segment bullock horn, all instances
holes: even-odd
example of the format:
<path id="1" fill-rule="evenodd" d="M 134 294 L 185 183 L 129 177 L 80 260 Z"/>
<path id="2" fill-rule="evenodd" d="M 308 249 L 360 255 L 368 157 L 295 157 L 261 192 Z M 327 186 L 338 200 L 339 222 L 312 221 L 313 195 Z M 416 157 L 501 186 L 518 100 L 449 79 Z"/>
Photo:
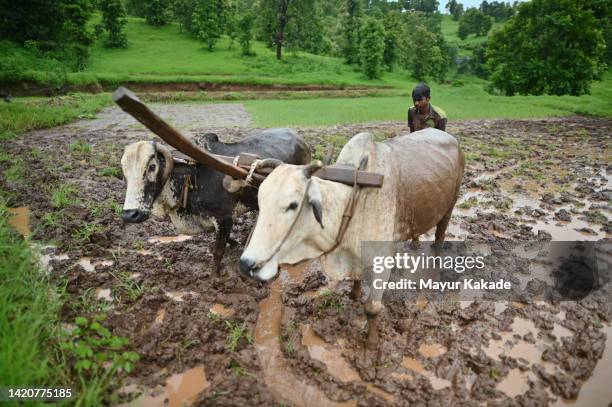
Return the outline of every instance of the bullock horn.
<path id="1" fill-rule="evenodd" d="M 310 178 L 316 171 L 323 167 L 323 163 L 319 160 L 312 162 L 304 167 L 303 171 L 306 178 Z"/>
<path id="2" fill-rule="evenodd" d="M 258 170 L 260 168 L 275 168 L 280 165 L 284 163 L 283 162 L 277 159 L 271 158 L 266 158 L 268 159 L 259 160 L 257 166 Z"/>
<path id="3" fill-rule="evenodd" d="M 162 154 L 165 160 L 164 169 L 162 176 L 162 185 L 164 185 L 169 178 L 174 166 L 174 160 L 171 153 L 169 149 L 163 145 L 159 144 L 155 144 L 156 150 Z"/>

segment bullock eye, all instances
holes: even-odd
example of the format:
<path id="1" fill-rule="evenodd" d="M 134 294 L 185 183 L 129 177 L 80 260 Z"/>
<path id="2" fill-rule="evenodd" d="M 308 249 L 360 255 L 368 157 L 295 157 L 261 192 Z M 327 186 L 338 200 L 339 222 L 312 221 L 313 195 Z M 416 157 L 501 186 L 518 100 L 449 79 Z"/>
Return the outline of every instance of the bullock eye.
<path id="1" fill-rule="evenodd" d="M 154 172 L 156 169 L 156 165 L 154 164 L 150 164 L 148 168 L 149 173 L 150 172 Z"/>
<path id="2" fill-rule="evenodd" d="M 286 210 L 288 211 L 289 210 L 293 210 L 297 209 L 298 205 L 298 203 L 294 201 L 295 202 L 293 202 L 288 206 Z"/>

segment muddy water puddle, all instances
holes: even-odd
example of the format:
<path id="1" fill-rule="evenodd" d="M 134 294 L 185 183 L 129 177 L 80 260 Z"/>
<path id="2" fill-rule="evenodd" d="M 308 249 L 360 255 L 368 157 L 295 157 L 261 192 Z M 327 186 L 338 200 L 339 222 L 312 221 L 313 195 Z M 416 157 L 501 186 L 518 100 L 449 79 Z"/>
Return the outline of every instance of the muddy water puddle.
<path id="1" fill-rule="evenodd" d="M 96 298 L 104 300 L 109 301 L 109 302 L 113 300 L 111 292 L 111 289 L 107 288 L 97 288 L 95 292 Z"/>
<path id="2" fill-rule="evenodd" d="M 427 358 L 432 358 L 440 356 L 446 353 L 447 349 L 443 346 L 439 344 L 433 343 L 435 344 L 421 344 L 418 350 L 420 354 Z"/>
<path id="3" fill-rule="evenodd" d="M 348 363 L 341 354 L 342 350 L 337 344 L 334 346 L 329 345 L 313 331 L 310 325 L 301 325 L 302 340 L 302 344 L 307 347 L 311 358 L 319 361 L 325 364 L 329 372 L 335 377 L 344 382 L 357 381 L 361 380 L 359 375 Z"/>
<path id="4" fill-rule="evenodd" d="M 25 238 L 29 237 L 32 233 L 30 226 L 30 207 L 18 207 L 16 208 L 8 208 L 9 217 L 8 220 L 9 225 Z"/>
<path id="5" fill-rule="evenodd" d="M 104 260 L 92 261 L 92 258 L 88 257 L 83 257 L 78 260 L 76 264 L 82 267 L 85 271 L 90 272 L 95 272 L 97 266 L 106 267 L 112 266 L 115 262 L 111 260 Z"/>
<path id="6" fill-rule="evenodd" d="M 185 301 L 186 297 L 198 297 L 198 293 L 191 291 L 168 291 L 164 293 L 167 297 L 176 302 L 181 302 Z"/>
<path id="7" fill-rule="evenodd" d="M 213 314 L 226 318 L 232 317 L 235 313 L 235 310 L 230 308 L 225 307 L 223 304 L 216 303 L 211 307 L 209 311 Z"/>
<path id="8" fill-rule="evenodd" d="M 605 349 L 601 359 L 598 362 L 590 378 L 585 381 L 581 388 L 577 398 L 569 401 L 561 399 L 554 404 L 555 407 L 566 406 L 570 405 L 573 407 L 590 407 L 597 406 L 608 407 L 612 400 L 612 387 L 610 383 L 612 376 L 612 324 L 604 324 L 603 331 L 607 336 L 605 345 Z"/>
<path id="9" fill-rule="evenodd" d="M 529 382 L 531 381 L 536 382 L 536 376 L 533 372 L 529 371 L 524 372 L 519 369 L 511 369 L 508 375 L 497 385 L 497 389 L 501 391 L 511 398 L 518 396 L 527 392 L 530 388 Z"/>
<path id="10" fill-rule="evenodd" d="M 315 386 L 308 384 L 297 378 L 292 374 L 289 366 L 284 358 L 278 339 L 280 335 L 281 322 L 283 314 L 283 306 L 281 298 L 283 280 L 291 279 L 285 270 L 281 270 L 281 275 L 271 284 L 269 296 L 260 302 L 260 309 L 255 330 L 254 341 L 258 357 L 263 370 L 265 382 L 277 401 L 292 404 L 299 407 L 318 406 L 326 407 L 353 406 L 357 404 L 350 402 L 340 403 L 329 400 L 322 391 Z M 301 264 L 298 269 L 304 270 L 307 264 Z"/>
<path id="11" fill-rule="evenodd" d="M 183 242 L 192 238 L 193 236 L 188 235 L 184 235 L 180 234 L 182 235 L 170 236 L 155 236 L 149 239 L 148 240 L 149 243 L 178 243 Z M 142 254 L 148 255 L 152 252 L 146 251 Z"/>
<path id="12" fill-rule="evenodd" d="M 145 394 L 126 406 L 139 407 L 178 407 L 189 406 L 193 404 L 201 393 L 211 386 L 206 377 L 205 371 L 203 366 L 197 366 L 179 374 L 175 374 L 168 378 L 164 387 L 146 391 Z M 124 393 L 131 393 L 137 390 L 138 386 L 126 386 L 123 390 Z"/>
<path id="13" fill-rule="evenodd" d="M 490 340 L 489 346 L 483 349 L 485 353 L 492 359 L 499 360 L 501 355 L 511 356 L 517 358 L 521 357 L 532 363 L 539 363 L 543 349 L 539 348 L 540 344 L 536 341 L 536 344 L 529 343 L 521 339 L 516 341 L 513 335 L 518 335 L 521 337 L 531 334 L 536 337 L 538 330 L 532 321 L 524 318 L 516 317 L 512 323 L 510 332 L 498 332 L 501 338 L 496 340 L 494 339 Z"/>
<path id="14" fill-rule="evenodd" d="M 343 382 L 357 382 L 365 386 L 371 392 L 378 395 L 387 400 L 394 400 L 393 395 L 366 382 L 362 381 L 358 372 L 354 370 L 342 355 L 343 351 L 342 346 L 338 343 L 334 345 L 328 344 L 314 332 L 309 325 L 301 325 L 302 339 L 302 344 L 307 347 L 311 358 L 323 362 L 331 375 Z"/>
<path id="15" fill-rule="evenodd" d="M 406 369 L 415 373 L 420 374 L 428 378 L 431 385 L 434 390 L 441 390 L 448 387 L 451 387 L 452 383 L 445 379 L 441 378 L 437 376 L 432 372 L 424 369 L 423 365 L 417 360 L 413 358 L 404 356 L 402 360 L 401 366 Z M 411 380 L 411 376 L 404 373 L 393 372 L 392 376 L 401 381 Z"/>
<path id="16" fill-rule="evenodd" d="M 526 363 L 527 369 L 512 368 L 507 375 L 497 384 L 496 388 L 508 396 L 513 398 L 526 392 L 530 389 L 530 382 L 538 382 L 538 377 L 531 368 L 536 365 L 542 368 L 549 374 L 556 375 L 560 373 L 560 367 L 550 362 L 542 361 L 542 354 L 551 344 L 538 335 L 538 329 L 532 321 L 517 316 L 512 324 L 510 332 L 498 332 L 500 339 L 490 341 L 488 346 L 483 348 L 486 355 L 492 359 L 500 361 L 502 356 L 509 356 Z M 558 400 L 553 405 L 557 407 L 571 405 L 588 407 L 595 406 L 607 406 L 612 397 L 612 389 L 607 383 L 612 374 L 612 326 L 605 324 L 603 330 L 607 336 L 605 350 L 603 356 L 598 362 L 591 376 L 583 383 L 577 399 L 568 400 L 553 394 L 549 388 L 547 390 L 550 398 Z M 565 327 L 561 323 L 555 322 L 551 333 L 557 341 L 574 336 L 574 332 Z M 562 320 L 565 318 L 565 310 L 552 315 Z M 531 339 L 527 340 L 528 335 Z"/>

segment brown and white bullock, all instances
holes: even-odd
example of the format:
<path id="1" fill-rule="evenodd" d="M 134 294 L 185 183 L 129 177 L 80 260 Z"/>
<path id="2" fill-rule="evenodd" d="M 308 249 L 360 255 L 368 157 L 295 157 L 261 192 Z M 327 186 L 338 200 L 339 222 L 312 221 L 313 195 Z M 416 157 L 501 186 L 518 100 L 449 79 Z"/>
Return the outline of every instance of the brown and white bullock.
<path id="1" fill-rule="evenodd" d="M 353 217 L 339 245 L 334 248 L 347 202 L 351 196 L 352 187 L 310 176 L 318 168 L 316 164 L 303 166 L 282 164 L 278 166 L 260 186 L 258 198 L 260 212 L 250 241 L 240 258 L 240 270 L 244 274 L 260 280 L 269 280 L 277 276 L 279 263 L 294 264 L 306 259 L 321 257 L 324 272 L 333 281 L 352 277 L 357 284 L 362 275 L 361 245 L 362 241 L 402 241 L 414 239 L 434 227 L 436 244 L 441 244 L 457 198 L 464 170 L 464 157 L 457 140 L 449 134 L 436 129 L 427 129 L 407 135 L 399 136 L 376 144 L 371 134 L 363 133 L 354 136 L 342 149 L 336 164 L 350 164 L 357 167 L 364 155 L 368 157 L 367 171 L 385 174 L 382 188 L 362 188 L 358 194 Z M 368 346 L 376 345 L 378 340 L 376 317 L 382 308 L 382 290 L 370 289 L 365 311 L 368 318 Z M 388 271 L 377 277 L 388 279 Z"/>

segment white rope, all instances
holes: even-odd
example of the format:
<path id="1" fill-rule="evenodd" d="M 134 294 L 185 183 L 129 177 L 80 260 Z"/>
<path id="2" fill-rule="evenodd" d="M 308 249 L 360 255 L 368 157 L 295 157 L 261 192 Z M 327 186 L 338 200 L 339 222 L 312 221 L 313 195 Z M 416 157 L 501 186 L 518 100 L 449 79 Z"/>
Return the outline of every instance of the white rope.
<path id="1" fill-rule="evenodd" d="M 252 183 L 253 179 L 253 175 L 262 161 L 257 159 L 258 160 L 254 160 L 250 167 L 248 174 L 245 180 L 246 184 L 250 186 L 254 186 Z"/>

